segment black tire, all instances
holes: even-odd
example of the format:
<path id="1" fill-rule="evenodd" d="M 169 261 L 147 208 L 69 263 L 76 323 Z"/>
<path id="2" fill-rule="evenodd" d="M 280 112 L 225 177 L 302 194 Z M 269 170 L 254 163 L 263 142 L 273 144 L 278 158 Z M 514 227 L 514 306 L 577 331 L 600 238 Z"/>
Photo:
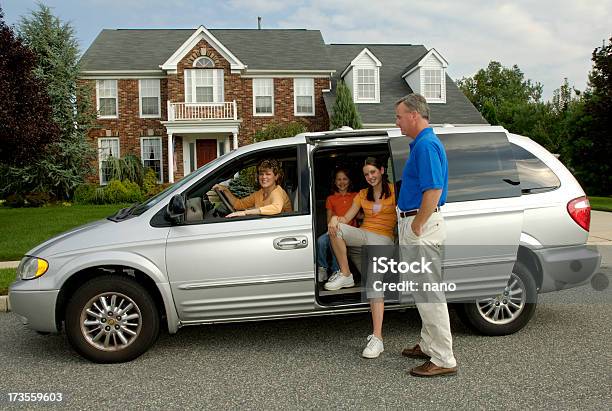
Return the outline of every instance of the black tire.
<path id="1" fill-rule="evenodd" d="M 496 323 L 493 318 L 486 319 L 481 312 L 478 302 L 465 303 L 456 305 L 457 313 L 462 322 L 480 334 L 491 336 L 499 336 L 512 334 L 523 328 L 530 320 L 535 312 L 537 304 L 537 290 L 535 280 L 527 268 L 518 261 L 515 266 L 514 272 L 509 281 L 508 286 L 512 285 L 518 276 L 519 281 L 515 283 L 525 292 L 525 302 L 523 303 L 522 310 L 516 314 L 514 318 L 510 317 L 506 319 L 511 321 L 504 323 Z M 481 303 L 480 306 L 484 307 L 486 303 Z"/>
<path id="2" fill-rule="evenodd" d="M 156 340 L 159 334 L 160 318 L 153 299 L 145 288 L 132 279 L 116 275 L 99 277 L 90 280 L 76 290 L 67 304 L 65 314 L 65 329 L 69 342 L 80 355 L 96 363 L 115 363 L 131 361 L 147 351 Z M 105 298 L 103 303 L 110 303 L 114 294 L 116 307 L 112 312 L 104 309 L 101 297 Z M 93 316 L 84 311 L 88 308 L 100 317 Z M 103 346 L 108 334 L 108 347 Z M 98 341 L 94 341 L 100 332 L 101 336 Z M 109 311 L 105 314 L 99 314 L 103 311 Z M 125 344 L 121 338 L 128 340 Z M 130 318 L 137 314 L 138 318 Z M 130 302 L 134 307 L 129 308 Z"/>

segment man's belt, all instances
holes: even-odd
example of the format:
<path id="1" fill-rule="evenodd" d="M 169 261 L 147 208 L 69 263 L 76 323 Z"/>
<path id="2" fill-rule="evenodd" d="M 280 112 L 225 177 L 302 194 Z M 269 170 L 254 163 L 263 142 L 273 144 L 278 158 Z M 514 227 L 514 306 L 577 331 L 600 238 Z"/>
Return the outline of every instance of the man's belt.
<path id="1" fill-rule="evenodd" d="M 414 210 L 403 211 L 399 211 L 399 215 L 402 219 L 403 218 L 414 216 L 418 213 L 419 209 L 412 209 Z M 434 210 L 434 212 L 436 212 L 440 211 L 440 207 L 436 207 Z"/>

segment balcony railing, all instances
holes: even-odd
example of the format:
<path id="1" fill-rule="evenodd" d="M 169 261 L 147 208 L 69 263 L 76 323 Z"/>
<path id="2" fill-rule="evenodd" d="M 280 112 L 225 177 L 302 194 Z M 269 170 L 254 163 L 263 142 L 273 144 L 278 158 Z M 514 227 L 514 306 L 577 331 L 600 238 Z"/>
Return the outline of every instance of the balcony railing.
<path id="1" fill-rule="evenodd" d="M 175 103 L 168 101 L 168 121 L 183 121 L 206 120 L 237 120 L 236 101 L 216 103 L 191 103 L 183 102 Z"/>

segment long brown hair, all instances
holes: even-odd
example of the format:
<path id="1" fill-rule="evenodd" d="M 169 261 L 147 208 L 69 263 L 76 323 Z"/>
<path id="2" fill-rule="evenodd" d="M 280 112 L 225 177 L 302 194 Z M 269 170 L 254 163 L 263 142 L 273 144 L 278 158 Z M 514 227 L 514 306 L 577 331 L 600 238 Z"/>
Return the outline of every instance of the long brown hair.
<path id="1" fill-rule="evenodd" d="M 389 181 L 387 173 L 382 173 L 382 190 L 380 199 L 387 198 L 391 196 L 391 191 L 389 187 Z M 373 166 L 380 170 L 382 170 L 384 166 L 381 164 L 380 160 L 374 157 L 367 157 L 364 162 L 364 166 L 369 165 Z M 368 184 L 367 201 L 375 201 L 374 196 L 374 187 Z"/>

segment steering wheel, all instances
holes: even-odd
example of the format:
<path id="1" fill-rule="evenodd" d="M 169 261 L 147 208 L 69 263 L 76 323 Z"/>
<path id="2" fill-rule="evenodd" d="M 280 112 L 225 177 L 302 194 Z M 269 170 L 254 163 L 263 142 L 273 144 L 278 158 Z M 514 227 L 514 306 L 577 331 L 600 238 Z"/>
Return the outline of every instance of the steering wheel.
<path id="1" fill-rule="evenodd" d="M 221 200 L 225 207 L 232 213 L 236 211 L 227 197 L 223 191 L 217 189 L 213 189 L 218 196 Z"/>

